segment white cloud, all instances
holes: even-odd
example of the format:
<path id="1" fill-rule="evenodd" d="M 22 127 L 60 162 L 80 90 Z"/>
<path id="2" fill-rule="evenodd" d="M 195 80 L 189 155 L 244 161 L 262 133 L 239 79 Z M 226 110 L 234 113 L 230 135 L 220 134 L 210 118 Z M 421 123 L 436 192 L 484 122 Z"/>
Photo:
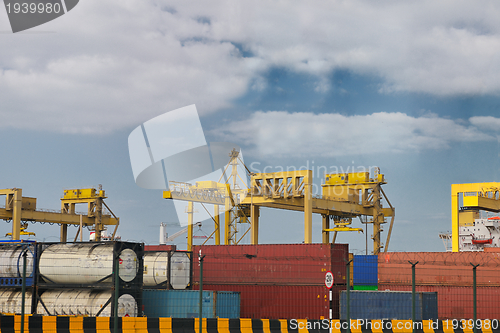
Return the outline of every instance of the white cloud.
<path id="1" fill-rule="evenodd" d="M 472 124 L 480 128 L 487 130 L 500 131 L 500 118 L 496 118 L 491 116 L 474 116 L 476 117 L 471 117 L 469 120 Z"/>
<path id="2" fill-rule="evenodd" d="M 230 123 L 217 131 L 224 139 L 239 142 L 244 142 L 250 147 L 246 151 L 252 154 L 262 156 L 322 156 L 326 157 L 365 154 L 415 152 L 431 149 L 446 149 L 454 142 L 471 142 L 497 140 L 495 137 L 483 132 L 474 125 L 473 121 L 468 125 L 464 125 L 457 121 L 438 117 L 434 115 L 419 117 L 414 117 L 401 113 L 389 113 L 383 112 L 366 115 L 347 116 L 339 114 L 290 113 L 282 111 L 263 112 L 259 111 L 251 115 L 249 119 Z"/>
<path id="3" fill-rule="evenodd" d="M 213 19 L 211 28 L 206 35 L 218 40 L 234 40 L 244 45 L 268 66 L 281 66 L 303 72 L 318 75 L 320 81 L 334 69 L 348 69 L 361 74 L 375 74 L 386 80 L 381 90 L 386 92 L 397 91 L 423 92 L 440 95 L 500 93 L 500 79 L 496 74 L 500 68 L 500 61 L 496 55 L 500 52 L 500 25 L 497 18 L 500 14 L 500 5 L 494 1 L 484 1 L 473 3 L 465 1 L 434 1 L 376 2 L 364 0 L 349 1 L 332 1 L 315 5 L 310 2 L 296 2 L 292 5 L 286 2 L 253 1 L 233 3 L 226 9 L 208 4 L 199 7 L 187 6 L 179 11 L 193 13 L 207 13 Z"/>
<path id="4" fill-rule="evenodd" d="M 212 40 L 197 42 L 193 38 L 203 32 L 203 24 L 189 18 L 180 18 L 161 10 L 154 1 L 139 2 L 133 1 L 82 1 L 68 14 L 36 29 L 32 33 L 0 34 L 0 126 L 27 129 L 43 129 L 60 132 L 107 133 L 127 127 L 132 127 L 167 111 L 192 104 L 197 104 L 200 114 L 213 112 L 231 105 L 231 100 L 241 95 L 246 91 L 251 75 L 250 67 L 256 67 L 255 62 L 235 55 L 238 51 L 234 45 L 228 42 Z M 36 31 L 55 31 L 55 33 L 36 33 Z M 0 29 L 7 29 L 3 19 Z"/>
<path id="5" fill-rule="evenodd" d="M 231 102 L 251 89 L 261 90 L 267 88 L 260 76 L 268 69 L 277 66 L 317 76 L 316 92 L 329 91 L 328 75 L 335 69 L 347 69 L 360 74 L 375 75 L 382 78 L 381 92 L 406 91 L 444 95 L 467 94 L 494 94 L 500 92 L 500 57 L 500 5 L 495 1 L 435 1 L 375 2 L 366 0 L 332 1 L 325 3 L 304 2 L 234 1 L 189 2 L 178 0 L 112 0 L 106 1 L 86 0 L 62 17 L 25 33 L 0 33 L 0 126 L 29 129 L 42 128 L 54 131 L 100 133 L 134 126 L 166 111 L 195 103 L 203 115 L 231 106 Z M 7 20 L 0 20 L 0 31 L 10 30 Z M 7 17 L 4 8 L 0 6 L 0 17 Z"/>

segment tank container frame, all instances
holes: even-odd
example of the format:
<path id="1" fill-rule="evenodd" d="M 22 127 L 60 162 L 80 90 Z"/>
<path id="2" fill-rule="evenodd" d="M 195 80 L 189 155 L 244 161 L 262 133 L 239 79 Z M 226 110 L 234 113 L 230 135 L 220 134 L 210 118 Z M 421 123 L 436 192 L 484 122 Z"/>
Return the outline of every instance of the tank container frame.
<path id="1" fill-rule="evenodd" d="M 186 253 L 189 259 L 189 283 L 186 290 L 192 290 L 193 282 L 193 252 L 191 251 L 167 250 L 168 251 L 154 250 L 145 250 L 143 254 L 149 253 L 164 252 L 168 252 L 168 263 L 167 280 L 157 285 L 144 287 L 148 289 L 156 289 L 177 290 L 181 290 L 173 288 L 171 284 L 172 280 L 171 273 L 171 259 L 174 253 Z"/>
<path id="2" fill-rule="evenodd" d="M 34 288 L 36 284 L 37 260 L 37 245 L 36 241 L 22 240 L 17 240 L 11 241 L 8 240 L 4 241 L 0 241 L 0 249 L 3 249 L 7 247 L 13 248 L 15 247 L 24 248 L 32 253 L 33 258 L 32 262 L 31 273 L 26 278 L 26 284 L 25 284 L 27 288 Z M 7 276 L 0 274 L 0 287 L 15 288 L 21 288 L 22 286 L 23 263 L 22 262 L 22 251 L 17 258 L 17 273 L 15 277 Z"/>
<path id="3" fill-rule="evenodd" d="M 143 268 L 144 243 L 138 243 L 115 241 L 102 241 L 100 242 L 95 242 L 41 243 L 37 243 L 36 272 L 36 291 L 33 298 L 33 304 L 41 303 L 47 313 L 49 312 L 41 299 L 41 295 L 47 290 L 62 289 L 85 289 L 87 288 L 99 290 L 115 290 L 116 275 L 114 273 L 114 269 L 122 251 L 128 249 L 134 251 L 137 258 L 137 274 L 131 281 L 127 282 L 120 278 L 118 282 L 118 298 L 125 294 L 129 294 L 135 299 L 137 306 L 137 316 L 142 316 L 142 301 L 143 279 Z M 58 245 L 61 244 L 92 244 L 93 249 L 100 245 L 113 245 L 113 272 L 100 280 L 109 280 L 111 277 L 111 282 L 104 282 L 100 281 L 93 283 L 52 283 L 44 281 L 44 277 L 40 272 L 40 259 L 45 249 L 52 245 Z M 111 313 L 114 313 L 114 303 L 115 293 L 113 292 L 111 297 L 102 309 L 103 309 L 111 302 Z M 34 306 L 32 313 L 36 314 L 36 306 Z"/>

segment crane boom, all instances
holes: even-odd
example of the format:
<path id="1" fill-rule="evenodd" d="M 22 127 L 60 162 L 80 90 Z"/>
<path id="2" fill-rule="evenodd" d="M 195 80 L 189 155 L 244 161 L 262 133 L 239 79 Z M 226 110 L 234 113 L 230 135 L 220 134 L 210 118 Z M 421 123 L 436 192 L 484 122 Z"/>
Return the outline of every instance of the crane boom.
<path id="1" fill-rule="evenodd" d="M 172 242 L 174 239 L 187 232 L 189 228 L 189 226 L 185 228 L 184 228 L 181 230 L 168 237 L 166 240 L 166 242 Z M 198 222 L 193 225 L 195 226 L 200 226 L 202 225 L 201 222 Z"/>

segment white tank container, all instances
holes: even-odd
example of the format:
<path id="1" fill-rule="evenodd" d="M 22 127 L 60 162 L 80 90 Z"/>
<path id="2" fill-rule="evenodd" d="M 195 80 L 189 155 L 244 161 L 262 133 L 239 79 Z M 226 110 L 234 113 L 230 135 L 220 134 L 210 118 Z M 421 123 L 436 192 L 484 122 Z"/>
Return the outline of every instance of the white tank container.
<path id="1" fill-rule="evenodd" d="M 23 252 L 27 250 L 26 264 L 26 276 L 30 276 L 33 271 L 33 256 L 32 252 L 27 249 L 24 249 L 20 247 L 2 246 L 0 249 L 0 277 L 21 277 L 23 272 Z"/>
<path id="2" fill-rule="evenodd" d="M 41 299 L 49 312 L 46 311 L 41 302 L 38 303 L 37 310 L 37 314 L 48 315 L 71 315 L 96 316 L 103 307 L 105 307 L 99 315 L 101 317 L 111 317 L 111 302 L 105 305 L 112 296 L 113 291 L 94 291 L 87 289 L 72 289 L 70 290 L 48 290 L 41 295 Z M 132 295 L 124 294 L 118 298 L 118 317 L 133 317 L 137 316 L 137 304 Z"/>
<path id="3" fill-rule="evenodd" d="M 168 252 L 146 252 L 144 255 L 144 261 L 143 282 L 144 286 L 155 286 L 164 282 L 167 281 L 168 263 Z"/>
<path id="4" fill-rule="evenodd" d="M 111 277 L 105 278 L 112 274 L 113 270 L 113 244 L 75 243 L 77 244 L 56 244 L 48 246 L 41 254 L 39 262 L 39 271 L 46 282 L 61 283 L 67 283 L 90 284 L 100 281 L 105 282 L 112 282 Z M 136 277 L 139 265 L 137 256 L 133 250 L 129 249 L 123 249 L 119 256 L 119 275 L 122 280 L 126 282 L 130 282 Z"/>
<path id="5" fill-rule="evenodd" d="M 22 292 L 17 290 L 7 289 L 0 289 L 0 312 L 3 314 L 20 314 L 22 309 Z M 26 291 L 25 296 L 25 314 L 31 314 L 31 308 L 32 296 L 31 291 Z"/>
<path id="6" fill-rule="evenodd" d="M 144 267 L 143 282 L 144 286 L 155 286 L 167 281 L 168 275 L 168 258 L 169 252 L 146 252 L 144 256 Z M 184 289 L 189 285 L 190 277 L 190 260 L 186 252 L 173 252 L 171 259 L 171 285 L 173 289 Z"/>
<path id="7" fill-rule="evenodd" d="M 190 263 L 190 259 L 187 253 L 183 252 L 174 252 L 171 258 L 171 285 L 173 289 L 185 289 L 189 285 L 190 281 L 190 270 L 191 268 Z"/>

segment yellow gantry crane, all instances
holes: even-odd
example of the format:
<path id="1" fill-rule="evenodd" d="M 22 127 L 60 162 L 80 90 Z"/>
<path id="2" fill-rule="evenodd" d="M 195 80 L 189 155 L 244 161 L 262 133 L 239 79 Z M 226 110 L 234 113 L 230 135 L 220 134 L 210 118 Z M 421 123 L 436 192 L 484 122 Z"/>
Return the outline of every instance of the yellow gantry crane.
<path id="1" fill-rule="evenodd" d="M 21 232 L 25 233 L 26 223 L 21 224 L 21 221 L 26 221 L 46 223 L 53 223 L 61 225 L 60 242 L 67 242 L 67 225 L 80 225 L 75 241 L 84 226 L 94 227 L 96 235 L 95 241 L 100 241 L 101 237 L 101 233 L 104 225 L 114 225 L 115 229 L 113 235 L 113 239 L 119 223 L 119 219 L 115 216 L 104 202 L 105 194 L 100 186 L 98 191 L 94 188 L 88 189 L 83 189 L 65 190 L 63 198 L 61 199 L 62 207 L 61 212 L 53 212 L 41 211 L 36 209 L 36 198 L 22 196 L 22 189 L 18 188 L 8 189 L 0 189 L 0 195 L 6 195 L 5 208 L 0 208 L 0 219 L 7 220 L 12 220 L 12 231 L 11 235 L 13 240 L 20 240 Z M 87 215 L 79 214 L 75 214 L 75 204 L 86 203 L 88 207 Z M 102 213 L 102 208 L 103 204 L 113 215 L 113 217 Z"/>
<path id="2" fill-rule="evenodd" d="M 459 226 L 462 225 L 472 224 L 475 218 L 478 218 L 478 211 L 483 210 L 496 213 L 500 212 L 500 183 L 496 182 L 487 182 L 483 183 L 477 183 L 455 184 L 451 184 L 452 218 L 452 252 L 459 252 Z M 462 199 L 462 207 L 467 209 L 465 210 L 459 210 L 460 204 L 460 199 Z"/>
<path id="3" fill-rule="evenodd" d="M 338 231 L 362 231 L 362 229 L 349 227 L 354 217 L 370 216 L 371 220 L 364 223 L 373 223 L 374 254 L 378 254 L 382 248 L 380 234 L 386 217 L 392 217 L 385 247 L 387 252 L 394 220 L 395 211 L 381 187 L 386 181 L 377 168 L 372 179 L 367 172 L 330 174 L 326 175 L 320 196 L 312 196 L 312 170 L 303 170 L 269 173 L 250 173 L 250 189 L 235 188 L 237 152 L 233 150 L 230 155 L 230 163 L 232 170 L 233 187 L 228 184 L 212 182 L 198 182 L 194 185 L 183 183 L 170 182 L 170 191 L 164 191 L 163 198 L 188 201 L 188 224 L 191 230 L 188 234 L 188 251 L 192 248 L 192 211 L 194 202 L 214 205 L 215 243 L 220 244 L 219 206 L 225 206 L 225 231 L 224 244 L 237 244 L 250 230 L 251 234 L 251 244 L 258 244 L 258 236 L 260 207 L 265 207 L 298 211 L 304 211 L 304 243 L 312 243 L 312 213 L 321 214 L 323 219 L 322 236 L 323 243 L 330 243 L 330 232 L 334 232 L 333 243 Z M 241 237 L 237 238 L 237 224 L 250 222 L 250 227 Z M 381 202 L 384 197 L 389 208 L 383 208 Z"/>
<path id="4" fill-rule="evenodd" d="M 238 173 L 238 165 L 245 167 L 239 156 L 239 151 L 233 150 L 229 155 L 230 161 L 222 173 L 219 182 L 213 181 L 198 181 L 195 185 L 173 181 L 169 182 L 169 191 L 163 191 L 163 198 L 187 201 L 188 225 L 188 251 L 192 250 L 193 240 L 193 225 L 194 203 L 201 203 L 206 210 L 204 204 L 209 204 L 214 206 L 214 214 L 212 218 L 214 222 L 214 232 L 207 239 L 215 235 L 215 244 L 221 245 L 220 206 L 224 207 L 224 232 L 224 244 L 238 244 L 242 239 L 251 229 L 246 230 L 243 235 L 239 236 L 240 226 L 243 223 L 249 223 L 249 212 L 248 208 L 241 204 L 241 198 L 248 193 L 248 189 L 239 185 L 246 183 Z M 225 183 L 219 183 L 227 174 L 227 179 Z"/>

